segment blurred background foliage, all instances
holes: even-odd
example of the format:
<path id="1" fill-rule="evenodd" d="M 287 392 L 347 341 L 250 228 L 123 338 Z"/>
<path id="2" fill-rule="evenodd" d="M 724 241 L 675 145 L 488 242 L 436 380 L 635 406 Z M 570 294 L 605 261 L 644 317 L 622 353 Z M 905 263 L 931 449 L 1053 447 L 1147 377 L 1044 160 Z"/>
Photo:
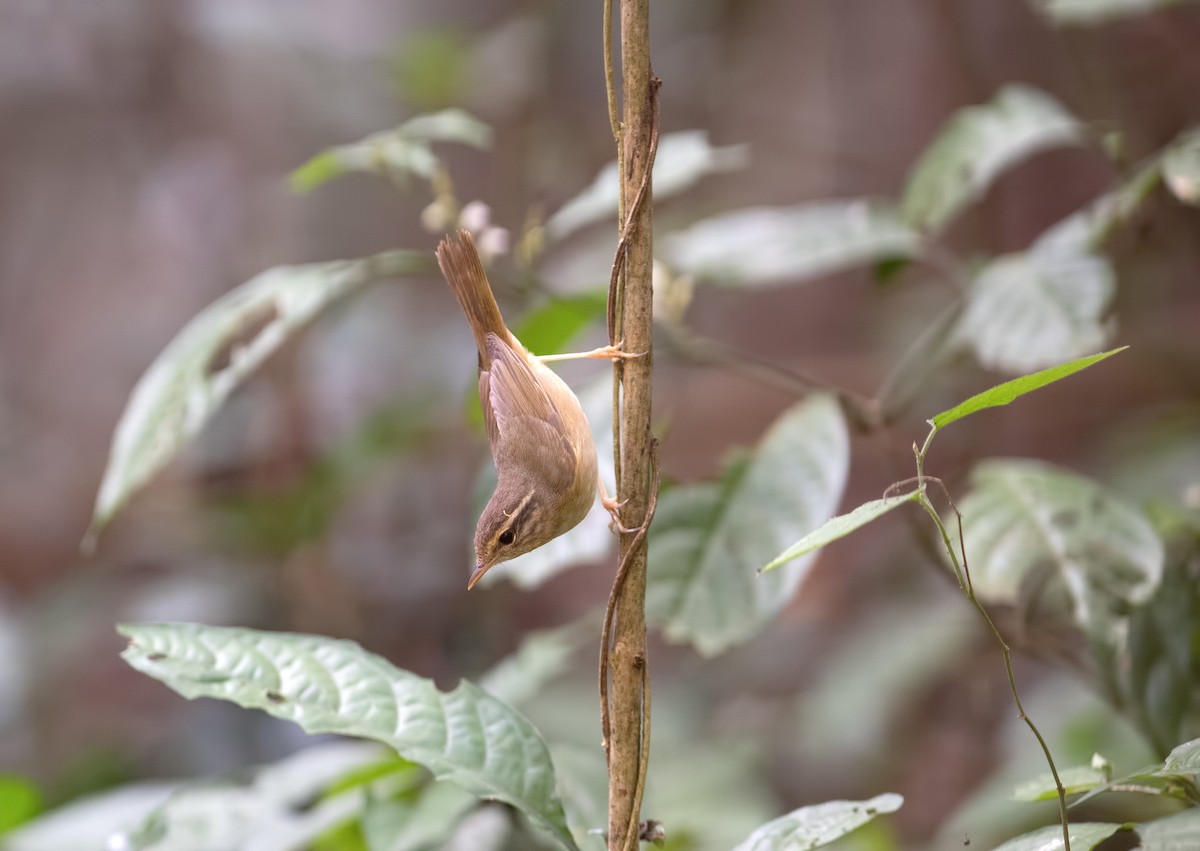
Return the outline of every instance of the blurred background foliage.
<path id="1" fill-rule="evenodd" d="M 656 211 L 665 318 L 655 352 L 655 403 L 666 488 L 651 553 L 660 573 L 650 601 L 656 617 L 654 747 L 646 816 L 664 820 L 671 848 L 730 849 L 766 820 L 803 804 L 900 792 L 906 805 L 844 840 L 847 849 L 986 847 L 1056 819 L 1053 803 L 1013 802 L 1012 789 L 1046 768 L 1012 704 L 997 648 L 960 596 L 921 518 L 899 511 L 784 574 L 721 573 L 731 553 L 752 570 L 818 523 L 907 477 L 927 418 L 996 380 L 1120 343 L 1132 349 L 1060 385 L 963 423 L 941 436 L 927 466 L 965 506 L 997 504 L 986 474 L 1082 478 L 1115 502 L 1120 527 L 1081 509 L 1086 546 L 1136 526 L 1144 545 L 1113 560 L 1111 548 L 1072 553 L 1109 608 L 1099 635 L 1049 561 L 1026 549 L 1015 587 L 1004 583 L 1005 553 L 983 543 L 999 625 L 1017 651 L 1017 679 L 1061 766 L 1087 766 L 1098 751 L 1124 776 L 1160 762 L 1180 742 L 1199 735 L 1200 259 L 1197 147 L 1200 5 L 1109 0 L 809 0 L 656 0 L 652 25 L 655 72 L 664 80 Z M 242 813 L 263 835 L 315 836 L 320 849 L 520 846 L 509 815 L 366 745 L 311 742 L 292 725 L 215 701 L 187 702 L 121 663 L 117 621 L 186 620 L 346 636 L 446 689 L 491 670 L 533 633 L 586 618 L 606 596 L 613 562 L 599 512 L 572 544 L 465 594 L 469 542 L 489 464 L 472 403 L 475 359 L 465 322 L 435 274 L 355 278 L 306 332 L 288 336 L 188 447 L 118 513 L 87 557 L 79 554 L 118 418 L 139 376 L 192 317 L 268 267 L 430 249 L 464 204 L 498 230 L 493 282 L 514 329 L 536 352 L 599 344 L 614 229 L 603 169 L 613 155 L 603 91 L 599 3 L 206 0 L 165 4 L 52 0 L 0 8 L 0 796 L 0 832 L 71 803 L 70 817 L 26 847 L 66 848 L 134 826 L 182 782 L 211 778 L 177 806 Z M 594 632 L 569 627 L 523 653 L 535 674 L 507 694 L 549 740 L 572 813 L 601 813 Z M 1180 806 L 1161 797 L 1102 794 L 1079 805 L 1078 818 L 1116 822 L 1165 816 Z M 596 365 L 570 365 L 567 375 L 604 428 L 607 381 Z M 466 109 L 453 144 L 423 144 L 442 131 L 401 122 L 449 108 Z M 366 811 L 341 809 L 337 780 L 385 789 Z"/>

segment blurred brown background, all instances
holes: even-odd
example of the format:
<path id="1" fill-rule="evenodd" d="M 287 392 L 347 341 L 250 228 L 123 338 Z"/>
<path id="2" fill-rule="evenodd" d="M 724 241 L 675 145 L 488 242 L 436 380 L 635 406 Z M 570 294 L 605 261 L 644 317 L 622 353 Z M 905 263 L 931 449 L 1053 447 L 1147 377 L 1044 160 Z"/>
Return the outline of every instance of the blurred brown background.
<path id="1" fill-rule="evenodd" d="M 502 656 L 527 630 L 564 621 L 604 599 L 611 565 L 573 571 L 528 594 L 505 585 L 465 594 L 473 480 L 487 450 L 462 417 L 474 365 L 466 328 L 443 284 L 435 279 L 382 284 L 334 309 L 240 390 L 200 442 L 132 502 L 88 559 L 78 555 L 115 422 L 137 377 L 179 328 L 215 297 L 270 265 L 361 255 L 391 247 L 432 248 L 417 219 L 429 196 L 400 194 L 379 178 L 352 175 L 304 197 L 288 192 L 286 174 L 324 146 L 354 140 L 424 110 L 459 104 L 496 127 L 493 152 L 446 149 L 459 197 L 491 204 L 494 220 L 516 231 L 532 204 L 551 210 L 581 190 L 613 153 L 604 100 L 598 3 L 202 0 L 8 0 L 0 5 L 0 767 L 35 777 L 51 804 L 112 782 L 144 776 L 198 776 L 280 756 L 303 740 L 292 728 L 225 705 L 188 704 L 121 664 L 115 621 L 178 618 L 351 636 L 400 665 L 450 685 Z M 652 25 L 664 131 L 704 127 L 716 144 L 750 143 L 751 164 L 659 207 L 667 225 L 741 205 L 898 193 L 911 164 L 954 108 L 986 100 L 1006 81 L 1040 86 L 1099 130 L 1120 130 L 1131 162 L 1200 119 L 1200 7 L 1194 4 L 1093 27 L 1056 29 L 1018 0 L 656 0 Z M 1030 455 L 1101 473 L 1116 418 L 1195 401 L 1200 387 L 1200 213 L 1158 198 L 1112 247 L 1121 273 L 1117 340 L 1135 348 L 1097 373 L 942 440 L 935 464 L 951 479 L 980 455 Z M 704 677 L 705 734 L 753 723 L 761 701 L 811 682 L 873 600 L 946 591 L 900 519 L 853 540 L 824 555 L 802 596 L 761 641 L 711 663 L 660 647 L 655 668 L 665 684 Z M 939 286 L 915 273 L 882 287 L 865 270 L 757 293 L 700 290 L 690 316 L 697 329 L 762 357 L 869 395 L 938 305 Z M 905 838 L 921 842 L 1001 758 L 997 729 L 1012 716 L 995 648 L 979 637 L 979 654 L 947 673 L 887 727 L 893 745 L 877 771 L 910 800 L 898 818 Z M 657 414 L 671 425 L 663 448 L 666 475 L 683 480 L 714 474 L 731 445 L 751 443 L 792 398 L 662 352 L 656 374 Z M 947 237 L 963 253 L 1012 251 L 1110 185 L 1115 172 L 1101 154 L 1075 149 L 1044 154 L 1012 171 Z M 977 371 L 962 367 L 888 434 L 855 441 L 849 506 L 908 473 L 924 418 L 987 383 Z M 785 748 L 761 760 L 772 810 L 860 791 L 862 767 L 814 767 Z M 330 459 L 349 449 L 360 459 L 351 478 L 325 487 Z M 939 753 L 937 770 L 903 760 L 904 749 Z M 503 302 L 519 304 L 519 280 L 497 275 Z"/>

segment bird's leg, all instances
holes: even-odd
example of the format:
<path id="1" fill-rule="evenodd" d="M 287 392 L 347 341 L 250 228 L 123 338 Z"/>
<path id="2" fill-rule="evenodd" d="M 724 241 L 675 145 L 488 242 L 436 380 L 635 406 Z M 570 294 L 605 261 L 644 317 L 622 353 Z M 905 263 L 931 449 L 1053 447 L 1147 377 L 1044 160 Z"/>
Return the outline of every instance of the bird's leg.
<path id="1" fill-rule="evenodd" d="M 618 360 L 641 357 L 645 353 L 630 353 L 623 350 L 623 340 L 616 343 L 608 345 L 585 352 L 556 354 L 552 355 L 534 356 L 541 362 L 549 362 L 588 358 Z"/>
<path id="2" fill-rule="evenodd" d="M 601 504 L 609 512 L 610 519 L 609 529 L 629 534 L 638 531 L 638 527 L 632 528 L 625 527 L 621 522 L 619 511 L 629 500 L 619 501 L 615 498 L 608 495 L 602 479 L 598 479 L 598 488 Z"/>

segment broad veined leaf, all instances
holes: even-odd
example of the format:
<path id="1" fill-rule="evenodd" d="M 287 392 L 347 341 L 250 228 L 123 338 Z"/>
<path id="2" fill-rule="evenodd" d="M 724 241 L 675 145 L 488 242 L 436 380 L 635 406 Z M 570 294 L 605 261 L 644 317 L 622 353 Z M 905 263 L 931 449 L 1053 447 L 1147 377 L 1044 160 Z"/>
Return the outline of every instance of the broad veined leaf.
<path id="1" fill-rule="evenodd" d="M 1163 154 L 1162 167 L 1164 182 L 1173 195 L 1181 202 L 1192 205 L 1200 205 L 1200 127 L 1186 133 L 1170 144 Z"/>
<path id="2" fill-rule="evenodd" d="M 919 236 L 900 220 L 890 205 L 864 198 L 821 202 L 790 207 L 766 207 L 743 209 L 706 219 L 665 239 L 665 257 L 675 269 L 703 279 L 737 286 L 784 282 L 816 277 L 858 265 L 914 257 L 919 251 Z"/>
<path id="3" fill-rule="evenodd" d="M 523 813 L 533 825 L 566 848 L 575 850 L 555 788 L 555 775 L 545 743 L 530 723 L 512 708 L 465 680 L 451 692 L 441 693 L 431 681 L 396 668 L 352 642 L 314 636 L 184 624 L 121 625 L 120 632 L 131 639 L 122 657 L 133 667 L 160 680 L 184 696 L 223 699 L 294 722 L 310 733 L 334 733 L 375 740 L 391 746 L 404 758 L 428 767 L 438 778 L 454 782 L 479 796 L 507 802 Z"/>
<path id="4" fill-rule="evenodd" d="M 733 851 L 806 851 L 827 845 L 881 815 L 898 811 L 904 799 L 895 793 L 886 793 L 865 801 L 836 801 L 803 807 L 761 826 Z"/>
<path id="5" fill-rule="evenodd" d="M 1137 848 L 1141 851 L 1193 851 L 1200 846 L 1200 810 L 1189 809 L 1170 816 L 1141 824 L 1136 827 L 1137 832 L 1141 838 L 1141 843 Z"/>
<path id="6" fill-rule="evenodd" d="M 743 168 L 748 161 L 747 145 L 715 147 L 709 143 L 707 131 L 690 130 L 666 134 L 660 138 L 653 174 L 653 197 L 658 201 L 684 192 L 705 176 Z M 555 212 L 546 223 L 547 236 L 552 240 L 561 239 L 583 227 L 616 216 L 618 209 L 618 179 L 617 163 L 611 162 L 604 166 L 590 186 Z"/>
<path id="7" fill-rule="evenodd" d="M 433 263 L 425 252 L 395 251 L 360 260 L 329 262 L 269 269 L 232 291 L 196 315 L 163 350 L 139 380 L 118 423 L 94 511 L 90 536 L 102 529 L 134 491 L 153 476 L 200 431 L 238 385 L 287 340 L 336 299 L 383 277 L 427 272 Z"/>
<path id="8" fill-rule="evenodd" d="M 225 783 L 213 783 L 182 788 L 147 816 L 137 827 L 110 838 L 108 847 L 139 851 L 208 851 L 219 848 L 234 848 L 258 851 L 285 851 L 306 846 L 329 829 L 358 815 L 364 806 L 361 790 L 342 792 L 312 803 L 326 788 L 344 774 L 385 758 L 385 750 L 370 742 L 337 742 L 316 746 L 261 770 L 254 781 L 244 786 Z"/>
<path id="9" fill-rule="evenodd" d="M 916 500 L 920 493 L 915 491 L 910 493 L 870 501 L 859 506 L 849 513 L 831 518 L 816 529 L 810 532 L 760 569 L 760 572 L 770 571 L 794 559 L 820 549 L 860 528 L 904 503 Z"/>
<path id="10" fill-rule="evenodd" d="M 1183 774 L 1200 775 L 1200 738 L 1183 743 L 1174 748 L 1168 755 L 1162 768 L 1155 773 L 1162 775 Z"/>
<path id="11" fill-rule="evenodd" d="M 720 482 L 677 487 L 663 493 L 651 532 L 647 602 L 650 616 L 672 641 L 692 643 L 702 654 L 713 655 L 756 634 L 788 601 L 811 565 L 812 556 L 798 558 L 784 567 L 759 576 L 757 570 L 796 539 L 822 523 L 835 511 L 844 487 L 849 464 L 847 428 L 836 401 L 821 394 L 792 407 L 777 420 L 748 459 L 732 465 Z"/>
<path id="12" fill-rule="evenodd" d="M 1152 596 L 1162 577 L 1165 547 L 1145 517 L 1092 480 L 1053 466 L 1028 459 L 987 460 L 972 472 L 973 489 L 960 503 L 964 542 L 974 588 L 984 600 L 1022 605 L 1050 614 L 1066 614 L 1093 638 L 1109 645 L 1117 640 L 1117 623 L 1132 606 L 1143 604 Z M 956 523 L 949 523 L 953 538 L 957 537 Z"/>
<path id="13" fill-rule="evenodd" d="M 994 851 L 1061 851 L 1065 848 L 1061 825 L 1051 825 L 1012 839 L 995 848 Z M 1068 826 L 1072 851 L 1090 851 L 1121 829 L 1123 825 L 1107 823 L 1075 823 Z"/>
<path id="14" fill-rule="evenodd" d="M 372 172 L 403 180 L 412 175 L 428 179 L 434 175 L 438 161 L 430 143 L 446 141 L 459 142 L 483 149 L 490 147 L 492 132 L 489 126 L 460 109 L 449 109 L 436 113 L 417 116 L 391 130 L 375 133 L 357 142 L 326 149 L 295 170 L 290 177 L 293 191 L 307 192 L 338 176 L 350 172 Z"/>
<path id="15" fill-rule="evenodd" d="M 1148 13 L 1180 4 L 1186 0 L 1035 0 L 1035 5 L 1054 23 L 1062 25 L 1095 24 L 1124 17 Z"/>
<path id="16" fill-rule="evenodd" d="M 615 543 L 615 536 L 609 528 L 611 517 L 597 499 L 590 511 L 577 526 L 539 548 L 489 570 L 479 584 L 485 588 L 505 577 L 523 589 L 536 588 L 562 571 L 581 564 L 599 560 L 611 551 Z M 599 472 L 611 494 L 614 480 L 612 457 L 612 379 L 606 376 L 576 393 L 592 429 L 598 454 Z M 481 478 L 477 502 L 480 510 L 494 488 L 496 473 L 489 463 Z M 464 583 L 469 566 L 464 558 Z"/>
<path id="17" fill-rule="evenodd" d="M 1060 380 L 1116 353 L 1124 351 L 1127 346 L 1082 358 L 1008 381 L 973 396 L 950 409 L 937 414 L 929 422 L 938 429 L 974 413 L 988 408 L 1006 405 L 1023 395 Z"/>
<path id="18" fill-rule="evenodd" d="M 1115 276 L 1108 259 L 1095 255 L 1028 251 L 1001 256 L 988 263 L 973 282 L 957 332 L 962 341 L 972 349 L 982 366 L 999 371 L 1023 373 L 1097 351 L 1109 340 L 1113 328 L 1105 318 L 1115 292 Z"/>
<path id="19" fill-rule="evenodd" d="M 1011 166 L 1043 150 L 1081 142 L 1084 134 L 1080 123 L 1052 98 L 1037 89 L 1022 85 L 1010 85 L 1000 90 L 990 103 L 962 109 L 949 120 L 918 162 L 910 177 L 903 196 L 903 217 L 913 226 L 923 230 L 938 230 L 966 206 L 981 197 L 998 175 Z"/>

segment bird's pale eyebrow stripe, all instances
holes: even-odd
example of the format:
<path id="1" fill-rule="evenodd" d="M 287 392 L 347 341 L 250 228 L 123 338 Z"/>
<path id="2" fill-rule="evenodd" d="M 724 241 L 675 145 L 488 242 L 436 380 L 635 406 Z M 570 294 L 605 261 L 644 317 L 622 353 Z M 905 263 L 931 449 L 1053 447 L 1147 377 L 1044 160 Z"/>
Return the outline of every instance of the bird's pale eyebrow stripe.
<path id="1" fill-rule="evenodd" d="M 501 529 L 501 535 L 505 531 L 512 529 L 516 526 L 520 519 L 521 513 L 533 499 L 536 494 L 536 490 L 530 490 L 526 495 L 514 508 L 511 512 L 504 512 L 506 517 L 510 518 L 510 522 Z"/>

